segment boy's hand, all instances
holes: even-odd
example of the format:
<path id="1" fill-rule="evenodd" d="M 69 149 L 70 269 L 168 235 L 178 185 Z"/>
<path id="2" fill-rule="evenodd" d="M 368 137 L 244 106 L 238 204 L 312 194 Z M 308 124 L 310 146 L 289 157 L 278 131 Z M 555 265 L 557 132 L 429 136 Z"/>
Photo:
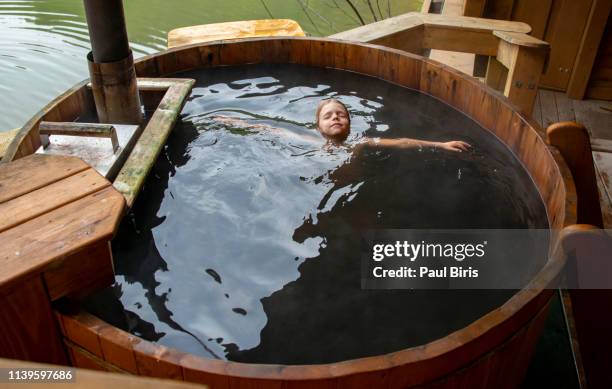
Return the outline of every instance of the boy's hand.
<path id="1" fill-rule="evenodd" d="M 450 141 L 448 142 L 440 142 L 437 146 L 443 149 L 450 151 L 458 152 L 467 151 L 471 148 L 471 145 L 465 142 L 461 141 Z"/>

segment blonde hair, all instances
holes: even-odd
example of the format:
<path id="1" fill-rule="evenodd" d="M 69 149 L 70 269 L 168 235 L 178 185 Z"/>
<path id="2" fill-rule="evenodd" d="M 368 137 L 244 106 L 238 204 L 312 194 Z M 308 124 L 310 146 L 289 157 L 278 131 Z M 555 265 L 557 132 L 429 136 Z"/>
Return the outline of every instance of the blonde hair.
<path id="1" fill-rule="evenodd" d="M 331 103 L 335 103 L 339 105 L 343 108 L 346 113 L 348 119 L 348 123 L 350 127 L 350 114 L 345 104 L 340 101 L 340 100 L 333 98 L 327 98 L 329 99 L 324 99 L 320 101 L 316 110 L 315 117 L 315 121 L 316 129 L 319 129 L 319 117 L 320 113 L 324 106 L 325 106 Z"/>

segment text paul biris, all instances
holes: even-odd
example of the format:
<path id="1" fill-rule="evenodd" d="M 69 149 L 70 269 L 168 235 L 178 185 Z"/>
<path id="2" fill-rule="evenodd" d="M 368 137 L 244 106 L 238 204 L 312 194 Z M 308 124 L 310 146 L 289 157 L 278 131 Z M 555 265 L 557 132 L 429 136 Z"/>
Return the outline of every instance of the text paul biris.
<path id="1" fill-rule="evenodd" d="M 410 243 L 406 241 L 396 241 L 395 243 L 381 244 L 373 244 L 372 249 L 372 261 L 379 262 L 391 258 L 407 260 L 413 262 L 423 258 L 428 258 L 441 260 L 451 259 L 457 262 L 461 262 L 467 259 L 481 259 L 485 254 L 486 241 L 477 244 L 469 243 L 457 243 L 449 244 L 419 242 L 421 243 Z M 478 270 L 471 267 L 453 266 L 432 269 L 427 266 L 403 266 L 392 269 L 386 269 L 382 266 L 376 266 L 372 269 L 374 277 L 381 278 L 478 278 Z"/>

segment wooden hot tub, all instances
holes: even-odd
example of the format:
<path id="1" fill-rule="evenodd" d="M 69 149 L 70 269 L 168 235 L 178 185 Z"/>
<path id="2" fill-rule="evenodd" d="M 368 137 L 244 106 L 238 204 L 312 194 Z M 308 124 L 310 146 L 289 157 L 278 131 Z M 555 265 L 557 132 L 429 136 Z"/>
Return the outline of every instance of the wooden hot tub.
<path id="1" fill-rule="evenodd" d="M 72 364 L 81 367 L 123 371 L 141 375 L 164 377 L 209 384 L 213 388 L 330 388 L 483 387 L 517 387 L 523 378 L 538 337 L 543 327 L 555 282 L 564 263 L 557 256 L 548 262 L 526 289 L 520 291 L 503 305 L 464 328 L 428 344 L 378 356 L 327 364 L 295 366 L 246 364 L 205 359 L 145 341 L 105 323 L 87 312 L 78 309 L 57 308 L 56 313 Z M 502 95 L 480 82 L 439 63 L 408 53 L 379 46 L 324 39 L 294 38 L 263 38 L 242 40 L 230 43 L 216 42 L 180 47 L 140 59 L 135 65 L 138 77 L 165 77 L 174 73 L 202 68 L 253 63 L 291 63 L 340 69 L 361 73 L 407 87 L 435 97 L 461 111 L 502 140 L 514 153 L 531 175 L 545 204 L 550 228 L 559 229 L 575 222 L 575 192 L 572 179 L 560 155 L 546 144 L 544 134 L 535 122 L 521 113 Z M 6 159 L 15 159 L 31 154 L 40 144 L 38 128 L 39 121 L 72 121 L 82 113 L 91 110 L 93 99 L 85 81 L 55 100 L 25 126 L 8 149 Z"/>

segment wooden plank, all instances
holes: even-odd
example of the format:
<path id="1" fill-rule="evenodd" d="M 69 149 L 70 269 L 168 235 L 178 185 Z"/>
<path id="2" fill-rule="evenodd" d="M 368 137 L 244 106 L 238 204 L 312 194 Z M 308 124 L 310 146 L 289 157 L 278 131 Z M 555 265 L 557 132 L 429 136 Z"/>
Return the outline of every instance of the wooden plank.
<path id="1" fill-rule="evenodd" d="M 48 293 L 52 302 L 62 297 L 67 296 L 75 298 L 82 298 L 95 291 L 100 290 L 113 284 L 115 279 L 114 275 L 111 250 L 109 242 L 104 241 L 90 246 L 68 257 L 44 272 L 43 276 Z"/>
<path id="2" fill-rule="evenodd" d="M 542 91 L 541 89 L 536 96 L 536 100 L 534 104 L 534 108 L 531 116 L 532 116 L 541 127 L 544 127 L 542 119 L 541 99 L 540 95 Z"/>
<path id="3" fill-rule="evenodd" d="M 606 27 L 601 40 L 596 58 L 592 68 L 591 75 L 587 86 L 586 97 L 607 100 L 612 100 L 612 23 L 608 20 Z"/>
<path id="4" fill-rule="evenodd" d="M 443 47 L 461 47 L 464 49 L 455 51 L 475 52 L 484 51 L 488 55 L 495 55 L 491 46 L 494 39 L 487 37 L 494 31 L 506 31 L 522 33 L 529 33 L 532 29 L 525 23 L 500 20 L 489 20 L 478 18 L 448 15 L 424 14 L 412 12 L 383 20 L 336 34 L 330 36 L 330 38 L 364 42 L 370 42 L 379 41 L 385 37 L 405 31 L 425 27 L 429 32 L 428 44 L 432 46 L 424 46 L 431 48 L 444 49 Z M 449 44 L 439 39 L 451 39 L 453 43 Z M 470 42 L 461 44 L 460 39 L 470 39 Z M 462 37 L 455 37 L 461 31 Z M 476 47 L 476 51 L 472 51 L 470 47 Z M 478 49 L 484 45 L 486 49 Z"/>
<path id="5" fill-rule="evenodd" d="M 21 282 L 18 288 L 5 295 L 0 295 L 0 329 L 0 358 L 6 358 L 19 359 L 66 365 L 68 361 L 47 295 L 40 277 L 36 276 Z"/>
<path id="6" fill-rule="evenodd" d="M 612 113 L 601 108 L 605 103 L 601 101 L 588 101 L 572 100 L 577 122 L 583 124 L 589 132 L 592 138 L 608 139 L 612 139 L 612 128 L 609 126 L 612 118 Z"/>
<path id="7" fill-rule="evenodd" d="M 124 196 L 128 207 L 132 205 L 149 172 L 166 142 L 168 136 L 173 128 L 182 107 L 195 81 L 184 79 L 180 82 L 176 82 L 168 90 L 151 118 L 122 168 L 113 183 L 114 187 Z"/>
<path id="8" fill-rule="evenodd" d="M 423 35 L 424 31 L 423 26 L 418 26 L 418 27 L 396 33 L 395 34 L 387 35 L 382 38 L 373 40 L 368 42 L 369 43 L 380 45 L 395 49 L 401 50 L 420 55 L 423 53 Z M 341 50 L 347 50 L 344 46 Z"/>
<path id="9" fill-rule="evenodd" d="M 422 29 L 423 22 L 417 13 L 413 12 L 385 19 L 381 21 L 369 24 L 345 31 L 329 36 L 329 38 L 361 42 L 367 43 L 382 39 L 388 36 L 402 32 L 415 29 Z"/>
<path id="10" fill-rule="evenodd" d="M 71 365 L 79 368 L 84 369 L 95 371 L 107 372 L 111 371 L 124 373 L 110 365 L 105 363 L 103 360 L 84 349 L 76 345 L 69 341 L 65 341 L 70 357 L 71 361 Z"/>
<path id="11" fill-rule="evenodd" d="M 492 56 L 496 55 L 498 48 L 498 39 L 489 31 L 484 30 L 476 31 L 467 29 L 461 30 L 454 27 L 428 26 L 426 25 L 424 30 L 423 47 L 433 49 L 462 52 Z"/>
<path id="12" fill-rule="evenodd" d="M 453 52 L 441 50 L 431 50 L 429 57 L 430 59 L 438 61 L 445 64 L 466 74 L 470 75 L 473 73 L 474 65 L 474 61 L 475 55 L 473 54 L 458 52 Z"/>
<path id="13" fill-rule="evenodd" d="M 521 108 L 523 112 L 529 115 L 532 111 L 536 96 L 538 86 L 545 60 L 546 52 L 540 48 L 514 45 L 501 39 L 498 60 L 508 67 L 508 75 L 504 90 L 504 94 L 508 99 Z"/>
<path id="14" fill-rule="evenodd" d="M 516 60 L 518 53 L 518 46 L 504 41 L 499 41 L 499 47 L 497 53 L 496 58 L 502 65 L 509 69 L 513 66 Z"/>
<path id="15" fill-rule="evenodd" d="M 503 92 L 507 77 L 508 72 L 507 68 L 494 57 L 487 57 L 489 58 L 486 75 L 485 76 L 485 82 L 488 86 L 493 88 L 499 91 Z"/>
<path id="16" fill-rule="evenodd" d="M 612 228 L 612 153 L 596 151 L 597 144 L 593 149 L 593 156 L 598 177 L 598 186 L 600 197 L 600 204 L 604 221 L 604 226 L 607 230 Z"/>
<path id="17" fill-rule="evenodd" d="M 486 0 L 464 0 L 463 8 L 462 13 L 463 16 L 478 17 L 482 17 L 484 13 Z"/>
<path id="18" fill-rule="evenodd" d="M 105 361 L 124 370 L 133 374 L 138 374 L 138 371 L 133 350 L 134 346 L 142 341 L 141 339 L 125 332 L 111 325 L 98 328 L 99 341 L 101 346 L 102 352 Z"/>
<path id="19" fill-rule="evenodd" d="M 4 202 L 35 190 L 85 170 L 90 167 L 80 159 L 73 157 L 54 156 L 53 159 L 43 155 L 32 155 L 27 157 L 19 159 L 9 164 L 0 164 L 0 203 Z"/>
<path id="20" fill-rule="evenodd" d="M 236 21 L 231 22 L 215 23 L 173 29 L 168 34 L 168 48 L 178 47 L 179 46 L 221 40 L 256 37 L 285 36 L 306 36 L 298 23 L 290 19 L 264 19 L 262 20 Z"/>
<path id="21" fill-rule="evenodd" d="M 574 65 L 584 29 L 587 21 L 591 6 L 592 0 L 577 1 L 573 0 L 558 0 L 552 8 L 548 27 L 544 39 L 545 41 L 549 42 L 552 49 L 549 56 L 547 70 L 543 75 L 541 81 L 541 86 L 559 90 L 566 90 Z"/>
<path id="22" fill-rule="evenodd" d="M 2 266 L 0 273 L 0 287 L 15 283 L 29 274 L 39 272 L 59 259 L 77 252 L 97 241 L 103 240 L 108 241 L 113 235 L 122 216 L 125 202 L 122 196 L 110 186 L 97 192 L 17 226 L 0 234 L 0 262 Z M 56 225 L 61 228 L 49 228 Z"/>
<path id="23" fill-rule="evenodd" d="M 63 314 L 57 311 L 56 315 L 62 324 L 62 332 L 66 340 L 86 350 L 90 353 L 100 358 L 104 357 L 102 346 L 98 333 L 104 328 L 109 326 L 93 315 L 82 312 L 74 314 Z"/>
<path id="24" fill-rule="evenodd" d="M 552 124 L 559 122 L 559 118 L 555 98 L 555 92 L 546 90 L 540 90 L 539 93 L 540 97 L 542 120 L 542 127 L 546 128 Z"/>
<path id="25" fill-rule="evenodd" d="M 8 229 L 76 200 L 95 192 L 111 184 L 93 169 L 90 168 L 56 182 L 0 204 L 0 213 L 3 217 L 0 221 L 0 232 Z"/>
<path id="26" fill-rule="evenodd" d="M 227 374 L 225 374 L 225 364 L 221 361 L 209 359 L 205 359 L 191 354 L 187 354 L 181 359 L 180 363 L 182 367 L 184 379 L 185 381 L 194 382 L 205 383 L 216 389 L 230 389 L 230 380 Z"/>
<path id="27" fill-rule="evenodd" d="M 593 0 L 586 27 L 580 43 L 580 45 L 567 90 L 568 97 L 578 99 L 582 99 L 584 96 L 602 37 L 604 33 L 609 14 L 612 7 L 612 1 L 606 0 Z"/>
<path id="28" fill-rule="evenodd" d="M 514 6 L 515 0 L 487 0 L 485 6 L 484 17 L 493 19 L 510 20 Z"/>
<path id="29" fill-rule="evenodd" d="M 585 97 L 591 99 L 608 100 L 612 100 L 612 82 L 606 81 L 599 81 L 590 83 L 586 92 Z"/>
<path id="30" fill-rule="evenodd" d="M 185 354 L 170 348 L 148 342 L 141 342 L 134 345 L 133 349 L 136 363 L 139 375 L 164 378 L 170 378 L 179 380 L 183 380 L 183 372 L 180 364 L 180 360 Z"/>
<path id="31" fill-rule="evenodd" d="M 527 33 L 531 32 L 531 27 L 525 23 L 513 21 L 503 20 L 486 19 L 475 17 L 429 14 L 417 14 L 424 24 L 431 27 L 436 26 L 446 28 L 465 30 L 476 30 L 499 31 L 504 31 L 522 33 L 528 34 Z"/>
<path id="32" fill-rule="evenodd" d="M 606 139 L 591 138 L 591 147 L 594 152 L 603 152 L 612 153 L 612 140 Z M 612 172 L 612 170 L 609 171 Z"/>
<path id="33" fill-rule="evenodd" d="M 545 33 L 549 14 L 554 0 L 540 0 L 536 1 L 530 0 L 520 0 L 515 2 L 512 12 L 512 20 L 520 21 L 530 25 L 532 29 L 531 35 L 542 40 Z"/>
<path id="34" fill-rule="evenodd" d="M 556 104 L 558 115 L 558 121 L 576 121 L 576 118 L 572 101 L 568 98 L 566 94 L 559 92 L 553 92 Z"/>
<path id="35" fill-rule="evenodd" d="M 516 45 L 534 48 L 548 48 L 549 44 L 546 42 L 531 36 L 524 33 L 511 32 L 507 31 L 494 31 L 493 34 L 503 40 L 509 43 Z"/>

